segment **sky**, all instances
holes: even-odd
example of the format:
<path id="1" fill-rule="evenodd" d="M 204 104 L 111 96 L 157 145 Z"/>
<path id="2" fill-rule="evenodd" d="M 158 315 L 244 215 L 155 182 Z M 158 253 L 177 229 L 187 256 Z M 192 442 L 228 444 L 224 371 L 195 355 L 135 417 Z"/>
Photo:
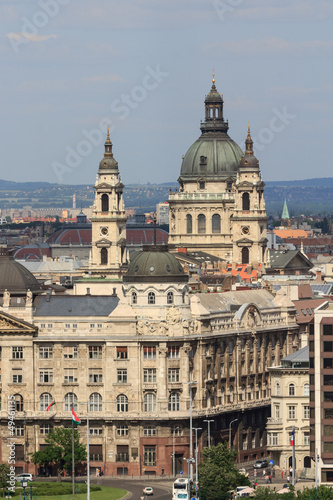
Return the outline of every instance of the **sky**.
<path id="1" fill-rule="evenodd" d="M 106 129 L 109 123 L 113 150 L 124 184 L 169 182 L 178 180 L 183 155 L 200 134 L 200 121 L 204 119 L 204 98 L 211 88 L 212 72 L 214 67 L 217 89 L 224 97 L 224 117 L 229 120 L 229 136 L 243 148 L 249 122 L 264 181 L 332 177 L 331 151 L 333 116 L 333 63 L 333 2 L 329 0 L 26 0 L 0 0 L 0 86 L 1 120 L 0 179 L 19 181 L 45 181 L 63 184 L 93 184 L 103 152 Z"/>

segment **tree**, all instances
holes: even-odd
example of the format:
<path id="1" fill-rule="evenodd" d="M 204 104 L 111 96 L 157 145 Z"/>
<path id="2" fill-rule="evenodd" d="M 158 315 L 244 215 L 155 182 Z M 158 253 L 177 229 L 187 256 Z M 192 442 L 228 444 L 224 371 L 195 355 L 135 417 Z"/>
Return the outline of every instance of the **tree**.
<path id="1" fill-rule="evenodd" d="M 0 466 L 0 489 L 1 487 L 3 491 L 3 495 L 4 497 L 5 489 L 6 487 L 7 489 L 9 485 L 8 481 L 10 481 L 10 476 L 9 478 L 10 473 L 10 469 L 9 465 L 5 463 L 1 463 Z"/>
<path id="2" fill-rule="evenodd" d="M 203 462 L 199 464 L 200 484 L 201 496 L 202 500 L 226 500 L 230 498 L 229 491 L 239 486 L 251 485 L 249 481 L 242 473 L 241 475 L 235 465 L 235 458 L 237 454 L 235 451 L 229 449 L 226 443 L 219 443 L 216 447 L 206 448 L 203 451 Z"/>
<path id="3" fill-rule="evenodd" d="M 72 429 L 69 428 L 58 427 L 54 429 L 46 436 L 45 441 L 47 445 L 44 449 L 36 452 L 32 454 L 32 462 L 41 466 L 47 467 L 51 465 L 57 465 L 60 469 L 64 469 L 69 472 L 72 470 Z M 74 443 L 75 467 L 79 463 L 87 460 L 87 454 L 86 447 L 80 441 L 80 436 L 78 431 L 74 428 Z"/>

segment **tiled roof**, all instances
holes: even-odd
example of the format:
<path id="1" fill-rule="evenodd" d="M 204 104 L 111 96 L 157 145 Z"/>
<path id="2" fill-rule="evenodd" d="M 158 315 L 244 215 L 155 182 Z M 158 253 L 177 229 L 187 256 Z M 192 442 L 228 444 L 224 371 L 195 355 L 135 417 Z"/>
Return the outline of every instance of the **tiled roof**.
<path id="1" fill-rule="evenodd" d="M 305 347 L 297 351 L 282 359 L 281 362 L 302 363 L 310 362 L 309 361 L 309 346 L 305 346 Z"/>
<path id="2" fill-rule="evenodd" d="M 278 236 L 283 239 L 290 238 L 307 238 L 308 236 L 307 232 L 304 230 L 283 229 L 274 229 L 273 232 Z"/>
<path id="3" fill-rule="evenodd" d="M 296 309 L 296 320 L 298 324 L 306 324 L 311 322 L 314 318 L 314 313 L 313 311 L 327 300 L 327 298 L 314 298 L 312 299 L 306 299 L 293 301 Z"/>

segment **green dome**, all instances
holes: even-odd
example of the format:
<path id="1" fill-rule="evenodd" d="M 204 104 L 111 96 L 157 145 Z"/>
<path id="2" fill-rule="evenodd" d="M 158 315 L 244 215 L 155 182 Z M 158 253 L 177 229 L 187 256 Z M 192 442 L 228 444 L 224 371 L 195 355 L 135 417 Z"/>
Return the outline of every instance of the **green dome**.
<path id="1" fill-rule="evenodd" d="M 123 278 L 124 282 L 130 283 L 133 282 L 188 282 L 188 277 L 184 272 L 182 267 L 178 260 L 171 254 L 167 250 L 167 245 L 152 246 L 148 246 L 144 246 L 144 250 L 137 255 L 130 264 L 128 271 Z"/>
<path id="2" fill-rule="evenodd" d="M 203 134 L 188 150 L 184 157 L 182 164 L 180 177 L 185 179 L 192 177 L 225 177 L 234 176 L 238 169 L 240 160 L 244 154 L 240 147 L 224 132 L 219 132 L 216 137 L 208 137 L 209 134 Z"/>
<path id="3" fill-rule="evenodd" d="M 194 180 L 202 177 L 216 179 L 227 178 L 231 176 L 235 177 L 239 167 L 239 162 L 243 155 L 243 150 L 228 136 L 228 121 L 224 120 L 223 113 L 223 97 L 217 90 L 215 84 L 214 73 L 210 92 L 205 96 L 205 121 L 201 123 L 200 127 L 202 134 L 199 138 L 188 150 L 183 159 L 179 181 L 185 181 Z"/>

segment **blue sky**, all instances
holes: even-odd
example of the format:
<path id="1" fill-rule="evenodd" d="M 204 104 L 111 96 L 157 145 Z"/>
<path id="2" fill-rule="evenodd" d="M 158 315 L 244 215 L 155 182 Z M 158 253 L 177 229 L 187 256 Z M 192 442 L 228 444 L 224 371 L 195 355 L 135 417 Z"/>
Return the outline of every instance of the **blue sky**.
<path id="1" fill-rule="evenodd" d="M 114 155 L 118 162 L 124 184 L 177 181 L 183 155 L 200 134 L 200 121 L 204 116 L 203 99 L 211 86 L 212 69 L 215 68 L 216 88 L 224 95 L 224 117 L 229 120 L 229 134 L 243 149 L 249 120 L 264 180 L 285 180 L 332 176 L 331 156 L 333 73 L 333 37 L 332 33 L 333 7 L 331 0 L 174 0 L 0 0 L 1 116 L 1 178 L 6 180 L 59 182 L 66 184 L 93 184 L 103 151 L 106 124 L 110 123 Z"/>

